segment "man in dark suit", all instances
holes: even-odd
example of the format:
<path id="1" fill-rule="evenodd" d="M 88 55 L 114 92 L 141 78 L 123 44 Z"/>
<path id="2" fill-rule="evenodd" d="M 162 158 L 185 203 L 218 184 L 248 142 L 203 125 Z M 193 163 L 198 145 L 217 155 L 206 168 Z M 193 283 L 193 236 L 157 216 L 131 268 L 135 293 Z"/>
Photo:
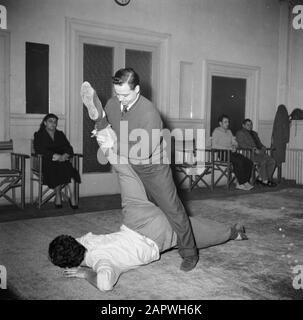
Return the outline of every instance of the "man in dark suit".
<path id="1" fill-rule="evenodd" d="M 253 157 L 254 161 L 258 163 L 260 178 L 256 182 L 262 185 L 269 186 L 273 186 L 277 185 L 272 181 L 272 176 L 275 169 L 276 163 L 273 158 L 266 154 L 266 147 L 262 143 L 259 138 L 257 132 L 253 131 L 253 122 L 249 119 L 245 119 L 242 123 L 242 128 L 236 134 L 236 139 L 238 143 L 239 148 L 247 148 L 253 150 Z"/>

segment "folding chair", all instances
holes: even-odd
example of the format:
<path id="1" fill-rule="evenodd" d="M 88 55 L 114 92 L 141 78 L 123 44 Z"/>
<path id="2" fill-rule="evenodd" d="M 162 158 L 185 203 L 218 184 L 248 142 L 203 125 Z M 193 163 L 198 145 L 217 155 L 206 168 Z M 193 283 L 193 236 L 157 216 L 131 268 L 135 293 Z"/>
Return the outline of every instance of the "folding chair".
<path id="1" fill-rule="evenodd" d="M 252 149 L 251 152 L 251 159 L 253 163 L 252 179 L 252 183 L 256 183 L 255 182 L 259 177 L 260 176 L 259 171 L 260 167 L 259 162 L 254 159 L 254 153 Z M 265 153 L 269 156 L 271 156 L 274 149 L 272 148 L 266 148 Z M 279 171 L 279 168 L 278 169 Z"/>
<path id="2" fill-rule="evenodd" d="M 212 149 L 213 172 L 213 180 L 214 182 L 213 187 L 215 187 L 223 177 L 227 177 L 227 189 L 230 190 L 230 185 L 234 182 L 236 178 L 233 174 L 233 166 L 230 160 L 232 150 L 220 149 Z M 247 148 L 237 148 L 236 151 L 237 153 L 241 154 L 251 160 L 252 158 L 252 150 Z M 216 181 L 214 175 L 216 170 L 220 172 L 220 174 Z"/>
<path id="3" fill-rule="evenodd" d="M 50 200 L 55 197 L 56 193 L 55 190 L 51 189 L 48 187 L 43 185 L 42 164 L 43 159 L 43 155 L 35 153 L 33 143 L 33 139 L 31 142 L 31 155 L 30 186 L 30 201 L 32 205 L 37 205 L 39 209 L 46 203 Z M 73 167 L 77 170 L 79 170 L 80 159 L 84 155 L 75 153 L 70 160 Z M 64 200 L 68 201 L 68 195 L 67 184 L 60 185 L 60 191 L 62 193 Z M 79 183 L 75 182 L 73 185 L 74 187 L 74 191 L 76 203 L 77 206 L 79 203 Z M 36 199 L 34 199 L 34 182 L 38 182 L 38 195 Z"/>
<path id="4" fill-rule="evenodd" d="M 26 160 L 30 156 L 23 154 L 13 152 L 13 140 L 6 141 L 0 142 L 0 153 L 6 153 L 10 154 L 11 162 L 11 168 L 0 169 L 0 198 L 3 197 L 9 201 L 13 204 L 24 210 L 25 204 L 25 174 Z M 21 198 L 21 202 L 17 204 L 15 189 L 20 187 Z M 9 190 L 12 190 L 12 195 L 11 197 L 7 194 Z"/>
<path id="5" fill-rule="evenodd" d="M 181 187 L 187 180 L 189 180 L 188 187 L 189 192 L 194 188 L 199 186 L 199 182 L 202 182 L 208 188 L 212 190 L 212 181 L 210 185 L 205 179 L 205 176 L 212 172 L 211 151 L 210 149 L 197 149 L 195 145 L 195 140 L 173 140 L 173 153 L 172 157 L 174 161 L 174 168 L 176 173 L 181 173 L 184 177 L 177 183 L 177 187 Z"/>
<path id="6" fill-rule="evenodd" d="M 232 176 L 233 167 L 231 162 L 230 160 L 231 150 L 221 149 L 217 149 L 213 148 L 212 150 L 211 148 L 212 155 L 211 157 L 213 170 L 212 171 L 213 190 L 216 187 L 223 177 L 226 177 L 227 181 L 227 189 L 230 190 L 230 186 L 234 179 Z M 215 172 L 218 171 L 219 173 L 219 177 L 215 179 Z"/>

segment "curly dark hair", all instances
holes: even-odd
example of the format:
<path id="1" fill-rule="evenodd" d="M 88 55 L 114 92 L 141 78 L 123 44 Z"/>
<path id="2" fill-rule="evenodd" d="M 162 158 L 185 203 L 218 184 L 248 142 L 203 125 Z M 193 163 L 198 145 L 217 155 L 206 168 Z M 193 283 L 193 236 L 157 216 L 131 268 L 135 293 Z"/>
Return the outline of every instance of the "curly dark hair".
<path id="1" fill-rule="evenodd" d="M 53 264 L 62 268 L 67 268 L 78 267 L 84 259 L 86 248 L 81 244 L 77 240 L 71 236 L 67 235 L 61 235 L 54 238 L 49 245 L 48 255 L 50 259 Z"/>

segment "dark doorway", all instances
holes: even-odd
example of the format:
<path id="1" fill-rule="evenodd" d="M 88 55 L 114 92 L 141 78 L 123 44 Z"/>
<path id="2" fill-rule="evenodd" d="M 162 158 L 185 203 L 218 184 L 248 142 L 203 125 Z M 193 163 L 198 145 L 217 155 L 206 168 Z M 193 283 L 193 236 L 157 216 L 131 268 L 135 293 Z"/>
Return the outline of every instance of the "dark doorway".
<path id="1" fill-rule="evenodd" d="M 134 69 L 138 73 L 140 80 L 140 88 L 141 94 L 149 100 L 153 101 L 152 82 L 152 52 L 135 50 L 131 49 L 126 49 L 125 54 L 125 67 L 130 67 Z"/>
<path id="2" fill-rule="evenodd" d="M 49 45 L 46 44 L 26 42 L 26 110 L 26 114 L 47 114 L 49 111 Z"/>
<path id="3" fill-rule="evenodd" d="M 83 81 L 88 81 L 95 89 L 104 107 L 109 98 L 112 96 L 112 86 L 111 79 L 113 72 L 113 62 L 114 52 L 113 48 L 109 47 L 88 44 L 84 44 L 83 51 Z M 87 109 L 83 107 L 83 173 L 98 172 L 109 172 L 111 168 L 110 164 L 102 165 L 97 161 L 97 154 L 99 147 L 96 139 L 91 137 L 91 132 L 94 128 L 94 122 L 89 118 Z"/>
<path id="4" fill-rule="evenodd" d="M 213 131 L 218 125 L 218 117 L 222 114 L 226 114 L 230 119 L 230 128 L 233 134 L 235 135 L 237 131 L 242 127 L 242 122 L 245 117 L 246 84 L 246 79 L 217 76 L 212 76 L 211 108 L 211 128 L 210 135 Z"/>

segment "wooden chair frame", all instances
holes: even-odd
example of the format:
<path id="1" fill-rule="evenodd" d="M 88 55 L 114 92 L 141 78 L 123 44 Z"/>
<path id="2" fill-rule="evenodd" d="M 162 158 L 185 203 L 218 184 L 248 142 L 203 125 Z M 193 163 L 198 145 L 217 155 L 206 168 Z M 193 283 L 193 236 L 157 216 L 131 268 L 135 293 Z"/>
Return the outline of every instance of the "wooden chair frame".
<path id="1" fill-rule="evenodd" d="M 192 191 L 195 187 L 199 187 L 199 182 L 201 182 L 208 188 L 212 190 L 212 184 L 207 183 L 204 177 L 212 172 L 211 151 L 210 149 L 197 149 L 195 145 L 195 140 L 193 140 L 188 143 L 184 140 L 177 142 L 181 143 L 181 147 L 179 149 L 176 145 L 176 141 L 173 141 L 172 156 L 173 162 L 173 166 L 176 173 L 180 173 L 185 176 L 177 183 L 177 188 L 181 187 L 187 180 L 189 180 L 188 187 L 188 191 Z M 176 163 L 176 152 L 179 152 L 180 157 Z M 199 156 L 204 152 L 204 157 Z"/>
<path id="2" fill-rule="evenodd" d="M 26 208 L 25 207 L 25 185 L 26 163 L 26 159 L 30 157 L 26 154 L 16 153 L 13 152 L 13 140 L 6 141 L 0 142 L 0 153 L 9 153 L 11 157 L 11 168 L 0 169 L 0 180 L 2 177 L 2 181 L 0 181 L 0 198 L 3 197 L 13 204 L 17 206 L 22 209 Z M 15 189 L 20 187 L 21 197 L 20 204 L 16 200 L 16 196 Z M 8 196 L 7 194 L 10 189 L 12 192 L 12 197 Z"/>

